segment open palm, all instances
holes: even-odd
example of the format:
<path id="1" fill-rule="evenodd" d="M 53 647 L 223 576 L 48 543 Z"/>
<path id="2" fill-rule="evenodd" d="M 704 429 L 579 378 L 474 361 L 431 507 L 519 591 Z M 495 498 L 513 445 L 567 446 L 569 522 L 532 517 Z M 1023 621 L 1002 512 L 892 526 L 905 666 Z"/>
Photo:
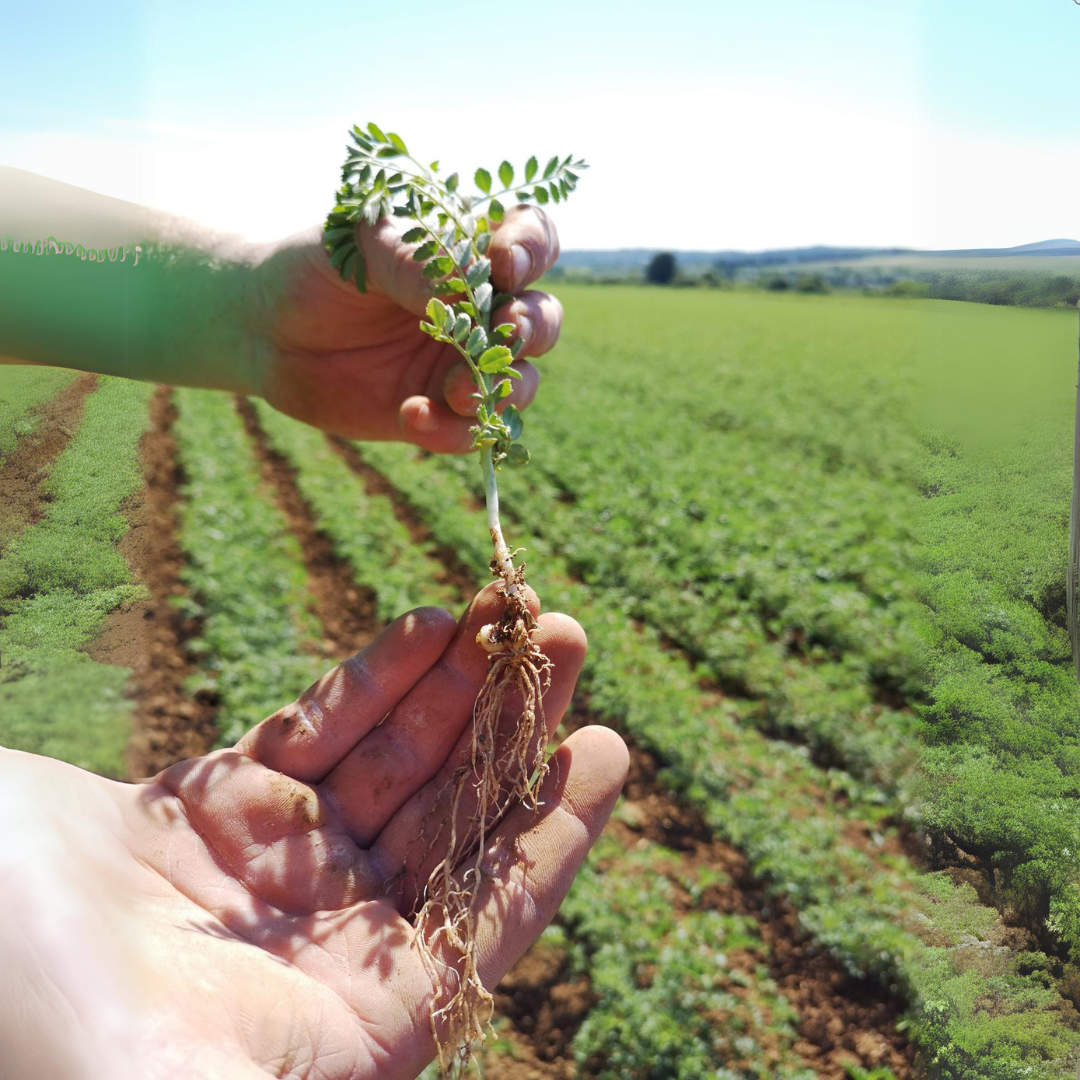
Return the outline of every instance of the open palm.
<path id="1" fill-rule="evenodd" d="M 5 1080 L 186 1077 L 401 1078 L 414 1076 L 435 1054 L 428 1013 L 433 989 L 415 947 L 409 915 L 438 852 L 446 784 L 466 747 L 472 703 L 488 662 L 473 640 L 500 603 L 492 586 L 480 593 L 459 625 L 440 609 L 419 609 L 399 618 L 368 648 L 327 674 L 298 700 L 255 727 L 236 747 L 177 764 L 141 785 L 118 784 L 45 758 L 0 750 L 0 804 L 6 827 L 0 838 L 0 965 L 6 973 L 0 1000 L 0 1054 Z M 482 977 L 491 988 L 548 923 L 610 811 L 626 773 L 626 752 L 617 736 L 603 728 L 585 728 L 564 741 L 545 784 L 539 816 L 521 806 L 502 823 L 487 848 L 479 937 Z M 556 666 L 545 702 L 551 729 L 566 709 L 584 654 L 584 636 L 573 619 L 552 614 L 540 616 L 539 642 Z"/>
<path id="2" fill-rule="evenodd" d="M 259 304 L 252 331 L 263 344 L 265 375 L 257 391 L 280 410 L 336 434 L 363 439 L 405 439 L 433 452 L 462 452 L 470 447 L 469 427 L 476 410 L 468 369 L 456 351 L 418 331 L 418 322 L 432 291 L 411 256 L 417 245 L 402 244 L 399 222 L 384 218 L 373 227 L 361 226 L 357 234 L 367 262 L 368 292 L 362 296 L 351 282 L 342 282 L 315 235 L 291 238 L 264 257 L 257 270 Z M 493 313 L 493 323 L 512 322 L 523 341 L 522 357 L 542 355 L 557 342 L 563 311 L 555 297 L 525 287 L 543 274 L 559 256 L 558 238 L 550 221 L 537 207 L 514 207 L 496 229 L 489 254 L 495 288 L 515 297 Z M 525 359 L 516 365 L 522 376 L 506 403 L 525 408 L 535 395 L 539 374 Z"/>

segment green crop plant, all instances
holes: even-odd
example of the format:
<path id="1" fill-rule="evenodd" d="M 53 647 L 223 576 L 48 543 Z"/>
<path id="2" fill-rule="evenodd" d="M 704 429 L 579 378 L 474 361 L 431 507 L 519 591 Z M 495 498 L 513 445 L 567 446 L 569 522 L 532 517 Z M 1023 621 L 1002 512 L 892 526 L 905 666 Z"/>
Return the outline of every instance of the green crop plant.
<path id="1" fill-rule="evenodd" d="M 492 553 L 489 566 L 500 583 L 503 610 L 499 620 L 483 627 L 476 641 L 490 656 L 487 675 L 474 704 L 471 758 L 457 769 L 450 785 L 447 815 L 431 845 L 448 829 L 446 854 L 430 874 L 416 918 L 418 946 L 436 988 L 430 1015 L 442 1072 L 464 1070 L 491 1014 L 492 999 L 477 972 L 476 916 L 487 836 L 509 807 L 522 799 L 536 810 L 539 788 L 546 774 L 543 694 L 550 680 L 551 664 L 536 642 L 536 623 L 526 603 L 524 568 L 506 542 L 500 519 L 497 474 L 502 465 L 524 465 L 530 456 L 520 441 L 524 421 L 508 399 L 519 372 L 512 366 L 523 344 L 510 322 L 492 326 L 492 313 L 512 297 L 494 292 L 488 255 L 494 232 L 505 216 L 504 200 L 540 204 L 564 201 L 575 188 L 584 161 L 552 156 L 542 171 L 535 156 L 527 161 L 519 184 L 512 164 L 503 160 L 497 171 L 498 185 L 486 168 L 474 171 L 475 195 L 462 190 L 458 173 L 441 176 L 438 161 L 425 165 L 410 154 L 401 136 L 373 125 L 352 128 L 337 199 L 323 233 L 331 265 L 362 292 L 366 291 L 366 265 L 357 230 L 392 216 L 412 223 L 401 239 L 416 246 L 412 256 L 434 292 L 418 329 L 459 354 L 472 375 L 476 413 L 472 449 L 479 452 Z M 498 733 L 505 698 L 516 691 L 521 699 L 520 717 L 508 737 Z M 441 990 L 446 953 L 459 959 L 457 989 L 452 993 Z"/>

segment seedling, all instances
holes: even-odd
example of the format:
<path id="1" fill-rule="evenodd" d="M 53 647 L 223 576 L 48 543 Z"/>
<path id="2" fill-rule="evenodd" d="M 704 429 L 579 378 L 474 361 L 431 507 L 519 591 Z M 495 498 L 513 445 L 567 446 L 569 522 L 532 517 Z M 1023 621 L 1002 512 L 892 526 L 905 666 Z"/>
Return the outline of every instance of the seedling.
<path id="1" fill-rule="evenodd" d="M 501 467 L 526 465 L 530 455 L 520 441 L 524 425 L 519 411 L 506 400 L 520 374 L 512 365 L 523 345 L 509 322 L 491 327 L 492 312 L 513 298 L 493 292 L 488 255 L 493 229 L 505 218 L 504 202 L 561 203 L 574 190 L 584 161 L 553 156 L 541 171 L 536 156 L 527 160 L 520 183 L 510 162 L 501 162 L 495 178 L 483 167 L 474 171 L 475 195 L 463 192 L 457 172 L 442 177 L 437 160 L 426 166 L 411 155 L 401 137 L 372 125 L 352 128 L 336 204 L 327 219 L 323 237 L 333 267 L 362 292 L 366 291 L 366 268 L 356 229 L 393 215 L 415 223 L 403 235 L 434 292 L 418 329 L 456 351 L 468 366 L 475 387 L 476 423 L 470 428 L 483 473 L 488 529 L 493 548 L 490 571 L 501 583 L 502 615 L 479 632 L 476 644 L 490 656 L 486 679 L 474 703 L 471 754 L 451 780 L 447 818 L 438 828 L 450 830 L 447 853 L 429 875 L 417 915 L 417 943 L 436 988 L 431 1018 L 443 1074 L 467 1068 L 474 1040 L 483 1040 L 493 1003 L 477 972 L 476 922 L 487 836 L 511 806 L 522 800 L 536 809 L 539 788 L 547 772 L 543 695 L 550 681 L 551 663 L 536 643 L 536 624 L 524 600 L 525 566 L 507 546 L 500 520 L 497 475 Z M 511 732 L 499 731 L 504 705 L 511 694 L 520 695 L 520 712 Z M 440 988 L 457 984 L 452 994 Z M 428 840 L 430 852 L 439 836 Z"/>

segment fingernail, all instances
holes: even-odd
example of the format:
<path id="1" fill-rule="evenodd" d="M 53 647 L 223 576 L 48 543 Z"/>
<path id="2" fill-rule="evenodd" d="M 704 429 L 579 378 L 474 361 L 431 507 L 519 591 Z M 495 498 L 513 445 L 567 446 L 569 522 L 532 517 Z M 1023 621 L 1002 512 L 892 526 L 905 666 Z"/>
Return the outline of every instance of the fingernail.
<path id="1" fill-rule="evenodd" d="M 522 341 L 525 347 L 531 342 L 534 332 L 534 328 L 531 319 L 526 315 L 521 315 L 517 317 L 518 331 L 518 336 Z"/>
<path id="2" fill-rule="evenodd" d="M 414 429 L 421 433 L 431 433 L 437 428 L 438 424 L 437 418 L 429 405 L 423 405 L 416 412 L 413 423 Z"/>
<path id="3" fill-rule="evenodd" d="M 523 286 L 531 275 L 533 264 L 532 256 L 528 248 L 521 244 L 512 244 L 511 249 L 513 280 L 515 289 Z"/>

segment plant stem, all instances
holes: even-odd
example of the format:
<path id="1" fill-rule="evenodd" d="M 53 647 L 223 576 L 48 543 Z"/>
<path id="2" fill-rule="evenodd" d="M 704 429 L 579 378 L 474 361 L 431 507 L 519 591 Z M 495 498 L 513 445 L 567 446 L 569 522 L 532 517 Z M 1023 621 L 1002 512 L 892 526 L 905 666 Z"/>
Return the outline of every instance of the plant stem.
<path id="1" fill-rule="evenodd" d="M 484 480 L 488 525 L 495 552 L 495 561 L 506 584 L 507 595 L 512 596 L 516 593 L 515 570 L 511 556 L 502 533 L 499 510 L 499 498 L 491 446 L 484 446 L 481 451 L 481 462 Z"/>

